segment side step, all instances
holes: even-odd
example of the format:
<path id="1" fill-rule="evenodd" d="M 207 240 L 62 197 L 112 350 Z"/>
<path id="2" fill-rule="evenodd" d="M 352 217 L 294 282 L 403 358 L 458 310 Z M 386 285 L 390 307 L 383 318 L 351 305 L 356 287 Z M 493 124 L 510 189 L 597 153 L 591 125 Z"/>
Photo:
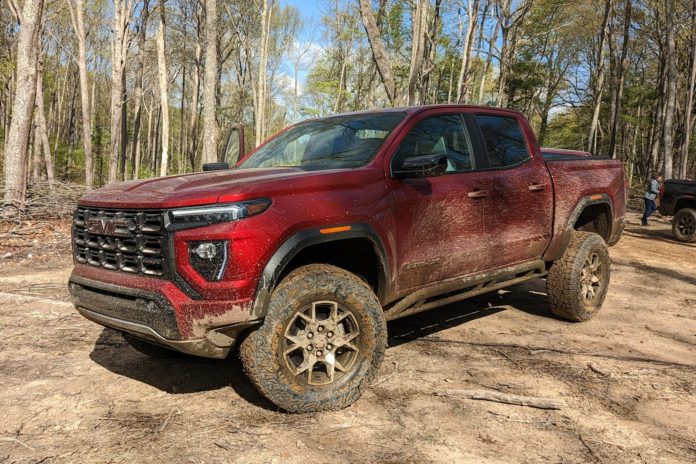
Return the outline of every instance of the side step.
<path id="1" fill-rule="evenodd" d="M 388 321 L 414 314 L 459 301 L 485 293 L 497 290 L 547 275 L 545 263 L 540 260 L 475 275 L 453 279 L 433 287 L 419 290 L 412 293 L 385 310 L 385 316 Z"/>

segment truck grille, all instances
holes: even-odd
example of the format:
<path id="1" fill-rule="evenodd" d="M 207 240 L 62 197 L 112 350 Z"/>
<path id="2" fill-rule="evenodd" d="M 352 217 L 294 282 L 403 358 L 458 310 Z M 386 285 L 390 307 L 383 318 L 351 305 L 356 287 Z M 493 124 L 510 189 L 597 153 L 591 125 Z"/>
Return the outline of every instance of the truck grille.
<path id="1" fill-rule="evenodd" d="M 74 257 L 77 262 L 93 266 L 135 274 L 141 274 L 160 277 L 164 272 L 166 252 L 166 236 L 162 211 L 123 211 L 78 207 L 75 212 L 73 226 L 73 247 Z"/>

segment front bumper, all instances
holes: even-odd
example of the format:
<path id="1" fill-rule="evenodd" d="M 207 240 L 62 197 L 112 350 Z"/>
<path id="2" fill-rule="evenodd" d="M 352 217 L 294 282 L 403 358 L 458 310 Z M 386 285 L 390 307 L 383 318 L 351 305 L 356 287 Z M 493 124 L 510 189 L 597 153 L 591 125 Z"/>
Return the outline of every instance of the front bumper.
<path id="1" fill-rule="evenodd" d="M 214 358 L 225 358 L 243 331 L 259 323 L 250 317 L 251 304 L 247 301 L 223 300 L 193 300 L 172 283 L 162 279 L 128 275 L 83 265 L 76 265 L 69 281 L 69 288 L 76 309 L 86 318 L 104 326 L 128 333 L 150 342 L 192 355 Z"/>

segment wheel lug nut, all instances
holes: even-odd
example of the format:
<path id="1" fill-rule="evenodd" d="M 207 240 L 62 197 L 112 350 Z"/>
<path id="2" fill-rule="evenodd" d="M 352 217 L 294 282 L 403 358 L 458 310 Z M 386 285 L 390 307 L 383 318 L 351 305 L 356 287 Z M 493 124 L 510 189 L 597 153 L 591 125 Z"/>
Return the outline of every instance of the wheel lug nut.
<path id="1" fill-rule="evenodd" d="M 331 338 L 333 336 L 333 332 L 328 332 L 327 335 L 327 337 Z"/>
<path id="2" fill-rule="evenodd" d="M 322 352 L 323 351 L 319 350 L 316 352 L 317 356 L 322 356 Z"/>
<path id="3" fill-rule="evenodd" d="M 323 326 L 319 326 L 317 329 L 318 332 L 322 332 L 324 330 Z"/>
<path id="4" fill-rule="evenodd" d="M 328 344 L 326 347 L 326 349 L 331 350 L 333 348 L 331 344 Z"/>
<path id="5" fill-rule="evenodd" d="M 307 338 L 311 338 L 309 339 L 313 338 L 313 334 L 314 333 L 310 332 L 307 334 Z"/>
<path id="6" fill-rule="evenodd" d="M 313 349 L 313 344 L 312 346 L 311 344 L 307 346 L 307 350 L 310 351 L 314 350 Z"/>

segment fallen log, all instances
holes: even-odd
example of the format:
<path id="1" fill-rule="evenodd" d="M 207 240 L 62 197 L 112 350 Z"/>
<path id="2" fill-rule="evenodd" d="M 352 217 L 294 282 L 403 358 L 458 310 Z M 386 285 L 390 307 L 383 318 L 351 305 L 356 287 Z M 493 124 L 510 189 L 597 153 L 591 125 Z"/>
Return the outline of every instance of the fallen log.
<path id="1" fill-rule="evenodd" d="M 558 410 L 565 406 L 565 402 L 561 400 L 501 393 L 502 392 L 483 390 L 462 390 L 448 389 L 441 392 L 436 392 L 435 395 L 438 396 L 454 398 L 460 398 L 489 401 L 508 404 L 531 407 L 541 409 Z"/>

